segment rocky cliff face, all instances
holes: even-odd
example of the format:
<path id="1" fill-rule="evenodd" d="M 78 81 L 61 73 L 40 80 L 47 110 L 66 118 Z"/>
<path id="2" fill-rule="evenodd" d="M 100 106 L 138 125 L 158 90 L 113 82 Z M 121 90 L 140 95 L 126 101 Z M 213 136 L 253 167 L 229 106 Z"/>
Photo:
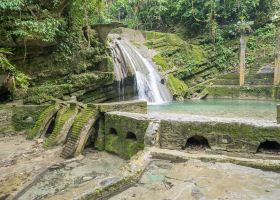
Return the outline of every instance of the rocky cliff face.
<path id="1" fill-rule="evenodd" d="M 68 0 L 66 1 L 32 1 L 19 4 L 11 5 L 7 3 L 6 7 L 0 8 L 1 16 L 6 16 L 0 19 L 2 25 L 0 29 L 0 48 L 12 48 L 12 55 L 8 55 L 8 59 L 15 65 L 17 69 L 29 76 L 30 80 L 29 89 L 22 89 L 18 88 L 14 97 L 17 99 L 24 99 L 24 103 L 41 103 L 46 102 L 54 98 L 67 99 L 71 96 L 77 96 L 78 100 L 85 101 L 93 101 L 100 102 L 107 101 L 115 97 L 114 84 L 113 68 L 111 63 L 110 52 L 106 44 L 102 43 L 99 38 L 97 32 L 90 28 L 89 24 L 93 24 L 96 19 L 96 13 L 90 6 L 86 6 L 84 1 L 76 1 Z M 83 29 L 88 26 L 89 28 Z"/>

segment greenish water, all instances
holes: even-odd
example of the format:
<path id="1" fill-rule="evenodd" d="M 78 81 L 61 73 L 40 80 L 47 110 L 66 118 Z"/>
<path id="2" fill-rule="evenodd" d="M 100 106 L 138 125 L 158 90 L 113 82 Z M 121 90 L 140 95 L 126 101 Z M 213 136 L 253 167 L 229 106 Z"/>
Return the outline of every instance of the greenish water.
<path id="1" fill-rule="evenodd" d="M 271 120 L 276 121 L 276 105 L 280 102 L 272 101 L 245 100 L 220 99 L 210 99 L 208 100 L 191 100 L 183 102 L 172 102 L 167 104 L 157 105 L 149 105 L 149 112 L 159 112 L 164 114 L 171 113 L 182 114 L 199 115 L 215 117 L 240 118 L 256 119 Z"/>

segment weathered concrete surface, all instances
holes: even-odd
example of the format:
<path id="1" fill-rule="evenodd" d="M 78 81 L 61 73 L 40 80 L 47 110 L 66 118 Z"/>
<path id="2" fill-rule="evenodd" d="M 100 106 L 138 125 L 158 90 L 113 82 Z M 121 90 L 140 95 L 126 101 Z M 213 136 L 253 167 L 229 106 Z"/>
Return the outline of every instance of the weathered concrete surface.
<path id="1" fill-rule="evenodd" d="M 28 133 L 28 134 L 27 138 L 30 139 L 38 138 L 44 136 L 50 124 L 54 117 L 57 113 L 63 106 L 57 103 L 55 103 L 46 108 L 40 115 L 34 126 Z"/>
<path id="2" fill-rule="evenodd" d="M 21 200 L 40 199 L 40 198 L 47 199 L 72 199 L 82 197 L 87 193 L 93 190 L 105 185 L 112 184 L 120 180 L 127 173 L 122 171 L 122 168 L 126 165 L 125 161 L 117 157 L 104 152 L 96 152 L 86 151 L 84 156 L 80 158 L 71 160 L 68 161 L 49 169 L 44 175 L 44 176 L 35 182 L 31 188 L 18 198 Z"/>
<path id="3" fill-rule="evenodd" d="M 100 112 L 103 113 L 114 111 L 126 112 L 139 113 L 147 113 L 147 101 L 137 100 L 135 101 L 125 101 L 109 103 L 95 104 Z"/>
<path id="4" fill-rule="evenodd" d="M 193 159 L 179 163 L 161 160 L 155 160 L 148 166 L 138 184 L 109 199 L 112 200 L 134 199 L 137 200 L 159 200 L 166 199 L 187 200 L 210 199 L 241 199 L 245 200 L 258 199 L 266 199 L 275 200 L 279 199 L 280 185 L 280 176 L 278 173 L 266 172 L 259 170 L 228 163 L 219 163 L 205 162 Z"/>
<path id="5" fill-rule="evenodd" d="M 105 150 L 115 153 L 125 158 L 129 158 L 144 148 L 144 140 L 145 134 L 149 124 L 149 119 L 145 116 L 147 115 L 121 112 L 111 112 L 105 114 L 105 129 L 104 133 L 105 133 L 104 139 L 105 143 Z M 133 133 L 136 137 L 133 139 L 127 137 L 129 133 Z M 116 132 L 112 134 L 112 128 Z"/>
<path id="6" fill-rule="evenodd" d="M 62 148 L 55 148 L 51 150 L 46 151 L 42 148 L 42 144 L 36 141 L 32 141 L 26 140 L 23 135 L 17 134 L 16 136 L 8 137 L 4 137 L 0 138 L 0 195 L 0 199 L 11 194 L 17 191 L 33 180 L 36 176 L 42 172 L 48 167 L 56 163 L 62 161 L 58 153 Z"/>
<path id="7" fill-rule="evenodd" d="M 153 159 L 160 159 L 169 160 L 173 162 L 183 162 L 187 161 L 191 159 L 195 159 L 203 161 L 213 162 L 230 163 L 236 164 L 244 166 L 251 167 L 268 170 L 277 171 L 277 173 L 280 169 L 280 160 L 279 156 L 275 155 L 276 156 L 270 156 L 266 154 L 259 154 L 257 155 L 241 153 L 228 153 L 228 155 L 224 152 L 223 154 L 218 152 L 214 154 L 210 151 L 206 152 L 202 150 L 200 151 L 189 150 L 189 151 L 184 150 L 178 151 L 179 150 L 174 150 L 155 148 L 148 148 Z"/>
<path id="8" fill-rule="evenodd" d="M 275 141 L 280 143 L 280 125 L 277 125 L 275 121 L 257 120 L 244 120 L 229 118 L 210 117 L 189 115 L 169 114 L 170 115 L 155 114 L 155 113 L 147 115 L 143 114 L 120 112 L 111 112 L 105 114 L 105 119 L 103 123 L 104 130 L 100 130 L 104 136 L 103 140 L 105 144 L 105 149 L 112 152 L 123 154 L 125 148 L 117 146 L 128 146 L 121 143 L 124 139 L 125 142 L 125 134 L 130 131 L 135 133 L 142 143 L 142 137 L 147 138 L 148 136 L 147 132 L 148 124 L 159 119 L 159 126 L 154 134 L 154 141 L 158 138 L 161 148 L 174 149 L 180 149 L 184 148 L 188 139 L 193 136 L 197 135 L 202 136 L 207 139 L 212 150 L 240 151 L 241 152 L 251 152 L 255 153 L 262 142 L 269 141 Z M 118 135 L 109 134 L 111 128 L 115 129 Z"/>
<path id="9" fill-rule="evenodd" d="M 119 22 L 111 22 L 113 23 L 103 24 L 97 24 L 91 25 L 91 28 L 97 31 L 99 37 L 101 41 L 105 44 L 107 40 L 108 35 L 113 29 L 121 27 L 125 27 L 125 25 Z"/>
<path id="10" fill-rule="evenodd" d="M 12 133 L 14 128 L 13 129 L 12 122 L 12 113 L 11 109 L 1 109 L 0 107 L 0 137 L 6 135 L 6 134 L 10 134 Z"/>
<path id="11" fill-rule="evenodd" d="M 242 87 L 234 85 L 215 85 L 207 88 L 208 95 L 207 98 L 224 98 L 245 99 L 255 99 L 274 100 L 278 100 L 280 97 L 280 93 L 279 86 L 258 85 L 252 86 L 242 86 Z"/>
<path id="12" fill-rule="evenodd" d="M 161 120 L 161 123 L 159 131 L 160 133 L 160 143 L 162 148 L 175 149 L 180 149 L 185 147 L 188 138 L 197 135 L 202 136 L 207 139 L 209 143 L 211 148 L 217 150 L 217 149 L 237 151 L 252 152 L 256 152 L 260 143 L 266 141 L 266 140 L 273 141 L 280 143 L 280 126 L 274 123 L 270 122 L 265 123 L 257 120 L 253 121 L 238 121 L 233 119 L 205 118 L 198 119 L 194 116 L 188 118 L 187 115 L 181 118 L 165 119 Z"/>
<path id="13" fill-rule="evenodd" d="M 68 158 L 79 155 L 82 151 L 83 150 L 90 135 L 92 131 L 92 128 L 97 121 L 99 114 L 98 110 L 97 110 L 96 106 L 89 104 L 85 109 L 78 114 L 74 122 L 70 133 L 66 143 L 61 154 L 62 158 Z"/>
<path id="14" fill-rule="evenodd" d="M 280 104 L 278 104 L 276 110 L 277 108 L 277 123 L 280 124 Z"/>

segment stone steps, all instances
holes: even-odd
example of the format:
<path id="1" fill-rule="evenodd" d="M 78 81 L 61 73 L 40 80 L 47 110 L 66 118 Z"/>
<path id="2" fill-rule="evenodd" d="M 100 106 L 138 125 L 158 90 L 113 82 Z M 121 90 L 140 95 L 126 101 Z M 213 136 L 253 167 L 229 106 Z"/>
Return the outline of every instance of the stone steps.
<path id="1" fill-rule="evenodd" d="M 64 142 L 71 127 L 78 112 L 78 109 L 76 104 L 75 103 L 71 103 L 69 107 L 67 107 L 65 112 L 61 113 L 62 114 L 58 113 L 58 114 L 55 124 L 54 130 L 53 131 L 47 140 L 45 140 L 44 145 L 45 148 Z"/>
<path id="2" fill-rule="evenodd" d="M 93 122 L 98 112 L 94 106 L 88 105 L 88 107 L 79 113 L 76 118 L 73 124 L 72 129 L 65 145 L 62 151 L 61 156 L 61 157 L 66 158 L 73 157 L 78 147 L 79 143 L 83 136 L 82 134 L 89 134 L 89 132 L 92 126 L 93 126 Z"/>
<path id="3" fill-rule="evenodd" d="M 28 132 L 27 139 L 33 139 L 39 137 L 44 134 L 45 131 L 46 133 L 46 127 L 49 123 L 51 120 L 55 115 L 61 108 L 59 104 L 58 103 L 54 103 L 45 109 L 40 115 L 33 128 Z"/>

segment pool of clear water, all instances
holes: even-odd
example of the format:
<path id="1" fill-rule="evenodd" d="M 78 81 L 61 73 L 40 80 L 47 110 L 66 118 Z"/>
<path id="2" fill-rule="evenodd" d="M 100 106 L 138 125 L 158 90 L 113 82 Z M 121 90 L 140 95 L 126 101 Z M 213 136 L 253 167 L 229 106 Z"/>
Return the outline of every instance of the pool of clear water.
<path id="1" fill-rule="evenodd" d="M 190 100 L 182 102 L 173 102 L 165 104 L 157 105 L 149 105 L 149 112 L 151 113 L 155 112 L 159 112 L 164 114 L 171 113 L 208 116 L 215 117 L 237 118 L 256 119 L 270 120 L 275 121 L 276 119 L 276 105 L 280 103 L 279 101 L 270 101 L 248 100 L 221 99 L 210 99 L 206 100 Z"/>

